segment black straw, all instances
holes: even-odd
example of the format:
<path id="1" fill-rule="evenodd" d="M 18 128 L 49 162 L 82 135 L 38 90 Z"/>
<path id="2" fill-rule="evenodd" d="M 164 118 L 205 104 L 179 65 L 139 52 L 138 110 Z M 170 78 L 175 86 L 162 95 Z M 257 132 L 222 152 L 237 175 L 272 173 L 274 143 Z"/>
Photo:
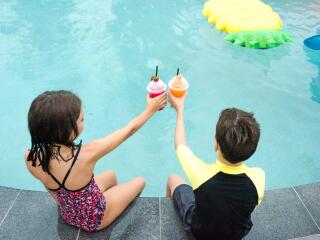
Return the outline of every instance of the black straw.
<path id="1" fill-rule="evenodd" d="M 158 64 L 156 67 L 156 71 L 155 75 L 157 78 L 158 72 Z"/>
<path id="2" fill-rule="evenodd" d="M 179 73 L 179 68 L 177 68 L 177 72 L 176 74 L 178 77 Z"/>

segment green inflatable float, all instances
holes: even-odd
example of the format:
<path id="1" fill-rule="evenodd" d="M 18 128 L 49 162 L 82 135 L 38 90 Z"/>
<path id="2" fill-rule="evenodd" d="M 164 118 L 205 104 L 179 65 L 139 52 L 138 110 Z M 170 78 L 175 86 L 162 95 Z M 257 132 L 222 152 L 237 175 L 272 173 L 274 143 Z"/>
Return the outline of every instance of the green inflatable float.
<path id="1" fill-rule="evenodd" d="M 277 46 L 291 42 L 291 36 L 281 29 L 283 24 L 279 15 L 268 5 L 259 0 L 210 0 L 205 3 L 203 10 L 203 15 L 208 18 L 208 22 L 215 25 L 218 30 L 228 33 L 225 39 L 237 45 L 245 47 L 263 49 L 277 47 Z"/>

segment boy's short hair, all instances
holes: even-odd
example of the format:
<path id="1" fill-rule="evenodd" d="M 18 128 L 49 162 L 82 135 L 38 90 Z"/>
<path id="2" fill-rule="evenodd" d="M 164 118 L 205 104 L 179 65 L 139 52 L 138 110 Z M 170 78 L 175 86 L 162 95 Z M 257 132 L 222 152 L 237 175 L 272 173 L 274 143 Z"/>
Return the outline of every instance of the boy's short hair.
<path id="1" fill-rule="evenodd" d="M 225 159 L 231 163 L 238 163 L 248 159 L 255 152 L 260 136 L 260 127 L 255 118 L 253 113 L 246 112 L 236 108 L 229 108 L 222 111 L 216 126 L 216 140 L 219 145 L 222 154 Z"/>

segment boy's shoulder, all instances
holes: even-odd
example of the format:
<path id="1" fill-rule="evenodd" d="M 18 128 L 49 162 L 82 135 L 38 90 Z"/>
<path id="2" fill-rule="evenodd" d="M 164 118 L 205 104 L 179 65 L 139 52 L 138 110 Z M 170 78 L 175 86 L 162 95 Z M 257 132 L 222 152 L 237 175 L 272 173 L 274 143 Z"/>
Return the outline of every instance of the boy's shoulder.
<path id="1" fill-rule="evenodd" d="M 265 177 L 265 173 L 263 169 L 258 167 L 247 167 L 246 169 L 246 173 L 247 173 L 256 177 Z"/>
<path id="2" fill-rule="evenodd" d="M 259 185 L 265 185 L 265 173 L 263 169 L 256 167 L 247 167 L 245 173 L 251 180 L 256 186 Z"/>

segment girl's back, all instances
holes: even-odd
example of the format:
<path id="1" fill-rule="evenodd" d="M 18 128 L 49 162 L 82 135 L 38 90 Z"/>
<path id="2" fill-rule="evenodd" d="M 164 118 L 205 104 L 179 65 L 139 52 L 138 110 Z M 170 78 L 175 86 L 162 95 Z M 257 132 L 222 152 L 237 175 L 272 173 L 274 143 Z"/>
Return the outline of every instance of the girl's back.
<path id="1" fill-rule="evenodd" d="M 82 144 L 82 146 L 77 159 L 64 185 L 68 189 L 73 191 L 81 188 L 88 183 L 91 179 L 93 171 L 94 166 L 86 157 L 86 146 Z M 73 158 L 69 160 L 71 153 L 67 153 L 62 150 L 61 155 L 63 159 L 69 159 L 67 161 L 60 159 L 52 158 L 49 164 L 50 173 L 62 184 L 64 178 L 71 167 Z M 47 189 L 55 189 L 59 188 L 59 184 L 47 173 L 43 171 L 39 160 L 36 161 L 36 167 L 33 167 L 31 162 L 27 161 L 27 157 L 30 151 L 27 151 L 25 155 L 25 159 L 27 167 L 34 177 L 40 180 Z M 66 147 L 62 146 L 61 148 L 67 149 Z M 72 150 L 68 149 L 70 152 Z"/>

